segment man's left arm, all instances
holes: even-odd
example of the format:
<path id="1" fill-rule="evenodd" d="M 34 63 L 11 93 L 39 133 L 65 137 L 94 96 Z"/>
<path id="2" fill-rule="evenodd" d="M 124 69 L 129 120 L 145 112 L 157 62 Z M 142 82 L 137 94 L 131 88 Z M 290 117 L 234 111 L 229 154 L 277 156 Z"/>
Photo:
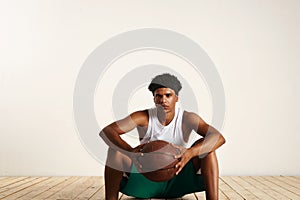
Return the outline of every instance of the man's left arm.
<path id="1" fill-rule="evenodd" d="M 196 156 L 203 157 L 204 157 L 209 153 L 216 150 L 218 148 L 225 143 L 225 139 L 219 131 L 205 122 L 201 117 L 194 113 L 186 113 L 185 117 L 184 118 L 184 123 L 186 127 L 187 130 L 191 131 L 193 130 L 204 137 L 195 142 L 193 146 L 185 150 L 184 150 L 182 154 L 177 157 L 179 158 L 180 156 L 180 162 L 175 166 L 178 168 L 177 173 L 178 174 L 186 164 L 189 160 Z"/>

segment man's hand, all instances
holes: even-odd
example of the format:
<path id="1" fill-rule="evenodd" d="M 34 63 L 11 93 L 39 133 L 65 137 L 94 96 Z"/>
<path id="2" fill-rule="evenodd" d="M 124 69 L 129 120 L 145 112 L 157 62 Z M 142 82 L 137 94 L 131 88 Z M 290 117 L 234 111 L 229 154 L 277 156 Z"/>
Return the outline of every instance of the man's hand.
<path id="1" fill-rule="evenodd" d="M 130 153 L 130 157 L 132 161 L 135 165 L 139 172 L 142 172 L 142 166 L 138 161 L 138 157 L 142 155 L 142 154 L 144 154 L 139 151 L 144 147 L 145 144 L 141 144 L 132 149 Z"/>
<path id="2" fill-rule="evenodd" d="M 181 146 L 178 146 L 173 144 L 174 147 L 179 149 L 181 153 L 181 154 L 175 156 L 176 159 L 179 159 L 179 161 L 176 165 L 175 167 L 177 168 L 176 174 L 177 176 L 180 172 L 192 157 L 193 157 L 190 149 L 187 149 Z"/>

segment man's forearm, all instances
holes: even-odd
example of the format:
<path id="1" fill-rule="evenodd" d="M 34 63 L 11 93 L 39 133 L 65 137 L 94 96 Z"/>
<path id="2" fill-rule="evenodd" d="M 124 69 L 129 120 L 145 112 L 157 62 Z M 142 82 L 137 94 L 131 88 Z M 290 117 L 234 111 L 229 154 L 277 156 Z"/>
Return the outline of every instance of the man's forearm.
<path id="1" fill-rule="evenodd" d="M 223 136 L 219 133 L 212 130 L 213 131 L 209 131 L 204 138 L 199 139 L 193 147 L 191 147 L 191 151 L 193 156 L 200 156 L 200 157 L 204 156 L 209 153 L 216 150 L 218 148 L 225 143 L 225 140 Z"/>
<path id="2" fill-rule="evenodd" d="M 107 127 L 100 132 L 100 136 L 105 142 L 109 147 L 122 152 L 126 154 L 126 152 L 131 152 L 133 148 L 121 138 L 119 134 L 111 128 Z"/>

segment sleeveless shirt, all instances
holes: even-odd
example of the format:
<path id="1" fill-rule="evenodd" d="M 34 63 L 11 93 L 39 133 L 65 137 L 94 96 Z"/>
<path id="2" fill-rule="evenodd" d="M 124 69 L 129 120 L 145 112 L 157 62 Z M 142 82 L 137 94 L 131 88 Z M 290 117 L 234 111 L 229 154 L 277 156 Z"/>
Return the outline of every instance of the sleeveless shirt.
<path id="1" fill-rule="evenodd" d="M 165 126 L 161 124 L 157 116 L 157 109 L 156 107 L 154 108 L 148 109 L 149 120 L 148 121 L 148 128 L 146 133 L 144 137 L 141 142 L 142 144 L 147 142 L 150 141 L 158 140 L 162 140 L 181 146 L 186 147 L 188 146 L 188 142 L 184 141 L 182 128 L 182 124 L 183 114 L 184 110 L 179 107 L 175 107 L 175 113 L 174 117 L 171 122 L 167 125 Z"/>

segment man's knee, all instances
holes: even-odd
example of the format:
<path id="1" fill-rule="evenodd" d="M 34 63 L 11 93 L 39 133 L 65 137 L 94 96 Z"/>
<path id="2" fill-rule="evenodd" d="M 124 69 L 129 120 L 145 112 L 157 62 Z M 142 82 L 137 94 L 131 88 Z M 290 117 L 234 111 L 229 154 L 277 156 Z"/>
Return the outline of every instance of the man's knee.
<path id="1" fill-rule="evenodd" d="M 210 152 L 209 153 L 194 157 L 193 159 L 192 157 L 192 161 L 194 168 L 196 171 L 197 173 L 200 169 L 202 164 L 207 164 L 213 162 L 213 163 L 217 163 L 217 159 L 216 152 L 214 151 Z"/>
<path id="2" fill-rule="evenodd" d="M 212 151 L 208 153 L 207 152 L 206 156 L 203 157 L 203 159 L 216 159 L 217 158 L 216 153 L 215 151 Z"/>
<path id="3" fill-rule="evenodd" d="M 127 156 L 119 151 L 109 147 L 107 155 L 106 165 L 110 166 L 112 168 L 116 169 L 120 171 L 125 171 L 130 167 L 131 163 L 131 159 Z"/>
<path id="4" fill-rule="evenodd" d="M 118 151 L 114 149 L 109 147 L 107 154 L 107 164 L 111 163 L 112 162 L 118 162 L 122 161 L 122 160 L 125 155 Z"/>

